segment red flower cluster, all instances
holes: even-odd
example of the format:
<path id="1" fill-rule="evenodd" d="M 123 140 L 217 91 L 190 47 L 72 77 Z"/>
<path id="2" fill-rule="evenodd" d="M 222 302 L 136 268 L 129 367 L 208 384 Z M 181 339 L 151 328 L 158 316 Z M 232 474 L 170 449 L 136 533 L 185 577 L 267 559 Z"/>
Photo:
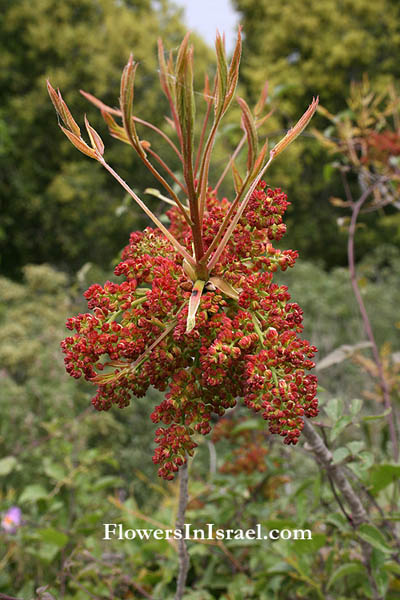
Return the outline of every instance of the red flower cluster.
<path id="1" fill-rule="evenodd" d="M 315 365 L 310 361 L 317 349 L 296 335 L 302 331 L 302 312 L 297 304 L 291 303 L 287 288 L 273 283 L 273 272 L 294 265 L 298 253 L 291 250 L 280 251 L 272 246 L 271 240 L 279 240 L 286 229 L 281 219 L 289 203 L 280 189 L 270 190 L 263 181 L 254 193 L 212 273 L 213 277 L 220 277 L 237 291 L 237 299 L 207 284 L 202 294 L 194 328 L 186 333 L 188 306 L 192 285 L 184 270 L 181 257 L 160 231 L 147 228 L 143 233 L 133 233 L 114 274 L 124 277 L 123 283 L 106 282 L 105 286 L 93 285 L 84 293 L 93 312 L 68 319 L 67 327 L 75 333 L 61 342 L 67 371 L 74 377 L 82 376 L 99 386 L 92 403 L 97 410 L 108 410 L 114 403 L 123 409 L 133 396 L 143 397 L 150 385 L 161 391 L 167 390 L 164 401 L 151 414 L 152 422 L 163 424 L 156 431 L 157 446 L 153 459 L 162 478 L 170 479 L 197 447 L 192 435 L 210 433 L 212 414 L 221 415 L 241 397 L 249 408 L 260 413 L 269 423 L 269 431 L 283 436 L 286 444 L 296 444 L 303 426 L 303 417 L 314 417 L 318 412 L 316 394 L 316 377 L 305 372 Z M 209 189 L 203 225 L 203 239 L 206 248 L 211 244 L 230 205 L 226 199 L 219 201 Z M 173 207 L 168 213 L 171 222 L 170 231 L 189 252 L 192 248 L 191 231 L 181 213 Z"/>

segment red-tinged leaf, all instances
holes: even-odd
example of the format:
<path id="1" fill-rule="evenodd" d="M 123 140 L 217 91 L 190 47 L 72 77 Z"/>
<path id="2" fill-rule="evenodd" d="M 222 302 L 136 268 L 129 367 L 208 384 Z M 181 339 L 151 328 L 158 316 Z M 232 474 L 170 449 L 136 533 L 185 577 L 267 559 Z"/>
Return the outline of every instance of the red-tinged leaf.
<path id="1" fill-rule="evenodd" d="M 56 111 L 58 115 L 62 118 L 62 113 L 60 99 L 57 93 L 50 83 L 49 79 L 48 81 L 47 79 L 47 89 L 51 100 Z"/>
<path id="2" fill-rule="evenodd" d="M 171 53 L 169 57 L 168 64 L 165 60 L 164 49 L 163 44 L 161 39 L 158 39 L 158 53 L 160 82 L 163 90 L 169 101 L 174 94 L 173 86 L 173 82 L 174 78 L 171 77 L 173 69 L 173 62 Z"/>
<path id="3" fill-rule="evenodd" d="M 266 81 L 260 95 L 260 97 L 254 109 L 254 115 L 257 117 L 261 114 L 266 102 L 268 95 L 269 83 L 270 82 Z"/>
<path id="4" fill-rule="evenodd" d="M 209 281 L 214 284 L 215 287 L 221 291 L 226 295 L 231 298 L 238 300 L 239 294 L 237 290 L 229 283 L 222 278 L 217 276 L 212 276 L 214 277 L 210 277 Z"/>
<path id="5" fill-rule="evenodd" d="M 303 131 L 310 121 L 314 114 L 317 108 L 319 101 L 319 97 L 314 98 L 307 110 L 302 116 L 299 120 L 294 127 L 289 130 L 284 138 L 271 150 L 270 155 L 271 159 L 274 159 L 279 154 Z"/>
<path id="6" fill-rule="evenodd" d="M 248 106 L 246 102 L 241 98 L 236 98 L 241 108 L 242 112 L 242 124 L 246 134 L 248 146 L 247 165 L 248 174 L 253 171 L 254 164 L 256 160 L 258 149 L 258 139 L 257 132 L 254 119 Z"/>
<path id="7" fill-rule="evenodd" d="M 98 154 L 99 153 L 102 157 L 104 153 L 104 144 L 100 136 L 96 131 L 89 123 L 85 114 L 85 124 L 93 149 L 97 150 Z"/>
<path id="8" fill-rule="evenodd" d="M 110 131 L 110 134 L 113 138 L 118 139 L 118 140 L 131 146 L 131 144 L 124 130 L 122 134 L 120 131 Z"/>
<path id="9" fill-rule="evenodd" d="M 91 94 L 80 89 L 80 93 L 88 100 L 103 112 L 106 113 L 113 114 L 117 116 L 122 116 L 122 111 L 111 107 L 107 105 L 97 98 Z"/>
<path id="10" fill-rule="evenodd" d="M 243 186 L 243 180 L 238 171 L 234 162 L 233 161 L 231 165 L 234 183 L 235 193 L 239 194 Z"/>
<path id="11" fill-rule="evenodd" d="M 193 145 L 194 113 L 195 107 L 193 85 L 193 48 L 188 46 L 189 34 L 186 35 L 179 49 L 176 65 L 175 76 L 175 90 L 177 112 L 186 148 L 189 152 Z"/>
<path id="12" fill-rule="evenodd" d="M 220 117 L 223 111 L 226 98 L 226 94 L 228 79 L 228 65 L 227 65 L 224 39 L 218 32 L 216 38 L 215 46 L 217 58 L 217 85 L 214 106 L 216 119 Z"/>
<path id="13" fill-rule="evenodd" d="M 73 118 L 65 102 L 62 97 L 61 93 L 58 89 L 58 94 L 60 102 L 61 113 L 61 117 L 65 124 L 75 135 L 79 136 L 81 135 L 79 127 Z"/>
<path id="14" fill-rule="evenodd" d="M 189 301 L 188 313 L 187 318 L 187 322 L 186 333 L 192 331 L 195 326 L 195 319 L 200 303 L 202 293 L 206 282 L 201 280 L 197 280 L 193 286 L 191 295 Z"/>
<path id="15" fill-rule="evenodd" d="M 132 53 L 124 69 L 121 77 L 120 96 L 120 104 L 122 113 L 123 125 L 131 144 L 140 155 L 145 156 L 145 153 L 140 144 L 137 134 L 133 118 L 134 81 L 138 63 L 134 63 Z"/>
<path id="16" fill-rule="evenodd" d="M 264 164 L 267 153 L 268 147 L 268 138 L 267 138 L 254 164 L 253 169 L 251 176 L 252 179 L 256 177 Z"/>
<path id="17" fill-rule="evenodd" d="M 205 82 L 203 91 L 203 95 L 204 99 L 207 104 L 208 105 L 213 99 L 211 96 L 211 92 L 209 84 L 209 78 L 207 74 L 205 76 Z"/>
<path id="18" fill-rule="evenodd" d="M 229 69 L 227 83 L 227 90 L 224 105 L 223 111 L 226 112 L 233 99 L 236 90 L 239 74 L 239 70 L 241 55 L 242 46 L 241 37 L 241 31 L 243 27 L 239 26 L 238 31 L 238 35 L 236 44 L 231 62 Z"/>
<path id="19" fill-rule="evenodd" d="M 126 133 L 124 129 L 124 128 L 117 124 L 111 114 L 105 111 L 101 110 L 101 113 L 104 120 L 108 126 L 110 131 L 111 135 L 116 134 L 118 134 L 122 137 L 120 138 L 124 137 L 126 142 L 129 143 L 129 141 Z"/>
<path id="20" fill-rule="evenodd" d="M 73 133 L 60 125 L 61 129 L 75 147 L 83 153 L 92 158 L 97 160 L 97 155 L 96 151 L 89 147 L 81 138 L 77 136 Z"/>

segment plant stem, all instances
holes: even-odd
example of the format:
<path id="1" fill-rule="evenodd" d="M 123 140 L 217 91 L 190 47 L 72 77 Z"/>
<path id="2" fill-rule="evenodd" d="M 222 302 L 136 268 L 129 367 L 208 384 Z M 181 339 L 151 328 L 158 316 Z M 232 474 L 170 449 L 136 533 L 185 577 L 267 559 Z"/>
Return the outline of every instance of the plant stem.
<path id="1" fill-rule="evenodd" d="M 99 157 L 98 160 L 120 184 L 125 190 L 137 203 L 164 234 L 175 248 L 193 267 L 195 263 L 192 257 L 186 250 L 174 237 L 137 195 L 121 177 L 112 168 L 104 159 Z"/>
<path id="2" fill-rule="evenodd" d="M 334 464 L 332 454 L 308 420 L 304 418 L 304 426 L 302 433 L 306 440 L 317 461 L 327 473 L 329 478 L 334 482 L 344 497 L 351 510 L 351 519 L 352 524 L 355 529 L 360 525 L 368 522 L 368 515 L 358 496 L 350 484 L 342 468 L 338 465 Z M 374 600 L 384 600 L 378 591 L 376 583 L 371 570 L 370 561 L 372 548 L 365 541 L 360 542 L 364 557 L 364 564 L 366 569 Z"/>
<path id="3" fill-rule="evenodd" d="M 182 183 L 176 176 L 162 158 L 154 151 L 150 148 L 146 148 L 147 152 L 156 159 L 163 168 L 171 177 L 174 181 L 181 189 L 183 193 L 187 196 L 187 191 L 185 187 Z M 190 225 L 190 221 L 188 224 Z"/>
<path id="4" fill-rule="evenodd" d="M 348 240 L 348 260 L 352 289 L 359 307 L 364 327 L 365 332 L 372 345 L 372 352 L 378 371 L 380 385 L 383 395 L 385 409 L 391 411 L 387 416 L 388 428 L 392 446 L 393 458 L 397 463 L 399 455 L 399 449 L 396 429 L 396 415 L 393 407 L 391 403 L 390 394 L 376 342 L 372 329 L 368 314 L 363 301 L 357 280 L 355 265 L 355 261 L 354 242 L 357 220 L 359 214 L 362 206 L 372 192 L 369 187 L 356 202 L 352 202 L 352 215 L 349 229 Z"/>
<path id="5" fill-rule="evenodd" d="M 188 501 L 188 462 L 186 461 L 180 470 L 179 481 L 179 500 L 178 511 L 176 521 L 176 529 L 182 531 L 182 535 L 183 533 L 185 521 L 185 514 Z M 177 586 L 175 600 L 182 600 L 185 589 L 187 575 L 189 568 L 189 557 L 185 540 L 183 538 L 178 540 L 178 551 L 179 569 L 177 581 Z"/>
<path id="6" fill-rule="evenodd" d="M 206 114 L 204 118 L 197 151 L 195 164 L 194 171 L 194 176 L 196 177 L 198 170 L 202 151 L 204 143 L 205 135 L 210 115 L 213 104 L 214 96 L 215 94 L 217 81 L 215 79 L 213 95 L 209 100 L 208 98 Z"/>
<path id="7" fill-rule="evenodd" d="M 220 177 L 217 183 L 214 188 L 216 194 L 218 190 L 229 170 L 232 164 L 239 153 L 244 144 L 246 140 L 246 134 L 244 134 L 232 155 L 231 156 Z"/>
<path id="8" fill-rule="evenodd" d="M 265 165 L 254 180 L 237 210 L 236 213 L 228 227 L 214 254 L 208 264 L 207 267 L 210 273 L 212 271 L 230 238 L 234 229 L 239 221 L 249 201 L 251 196 L 271 163 L 274 157 L 272 154 Z"/>
<path id="9" fill-rule="evenodd" d="M 304 426 L 302 433 L 317 460 L 326 471 L 334 482 L 344 497 L 351 510 L 351 516 L 353 524 L 356 527 L 363 523 L 368 522 L 368 516 L 358 496 L 354 491 L 347 479 L 341 467 L 334 464 L 332 454 L 326 446 L 321 438 L 307 419 L 304 419 Z"/>

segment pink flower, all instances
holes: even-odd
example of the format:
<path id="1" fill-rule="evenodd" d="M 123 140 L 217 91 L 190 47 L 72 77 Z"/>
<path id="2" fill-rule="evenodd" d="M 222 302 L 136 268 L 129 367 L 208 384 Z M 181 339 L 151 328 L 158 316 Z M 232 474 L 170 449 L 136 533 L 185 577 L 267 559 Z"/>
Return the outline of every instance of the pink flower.
<path id="1" fill-rule="evenodd" d="M 21 508 L 13 506 L 5 514 L 2 519 L 1 524 L 1 528 L 8 533 L 12 534 L 16 533 L 17 529 L 21 524 Z"/>

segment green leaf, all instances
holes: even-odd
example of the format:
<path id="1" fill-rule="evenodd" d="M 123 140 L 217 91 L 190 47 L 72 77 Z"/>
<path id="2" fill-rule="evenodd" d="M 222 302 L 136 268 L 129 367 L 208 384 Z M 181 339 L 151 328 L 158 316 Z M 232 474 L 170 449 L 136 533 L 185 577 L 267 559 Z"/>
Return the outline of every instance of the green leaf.
<path id="1" fill-rule="evenodd" d="M 372 493 L 376 494 L 378 492 L 386 487 L 395 481 L 400 477 L 400 465 L 388 464 L 382 464 L 380 465 L 372 465 L 370 472 L 370 483 L 372 486 Z"/>
<path id="2" fill-rule="evenodd" d="M 33 484 L 26 487 L 19 498 L 19 503 L 30 502 L 34 502 L 38 500 L 47 498 L 48 494 L 46 490 L 42 485 L 38 484 Z"/>
<path id="3" fill-rule="evenodd" d="M 69 541 L 69 537 L 64 533 L 52 528 L 48 528 L 44 529 L 39 529 L 37 532 L 39 536 L 42 541 L 55 546 L 59 548 L 63 548 Z"/>
<path id="4" fill-rule="evenodd" d="M 15 468 L 18 464 L 17 459 L 13 456 L 8 456 L 0 460 L 0 477 L 9 475 Z"/>
<path id="5" fill-rule="evenodd" d="M 341 398 L 336 398 L 329 400 L 323 408 L 328 417 L 335 423 L 344 412 L 343 401 Z"/>
<path id="6" fill-rule="evenodd" d="M 327 589 L 330 589 L 335 582 L 344 577 L 348 575 L 358 574 L 365 574 L 365 568 L 362 563 L 356 562 L 350 562 L 340 566 L 338 569 L 336 569 L 330 578 L 327 585 Z"/>
<path id="7" fill-rule="evenodd" d="M 357 398 L 356 398 L 352 400 L 350 406 L 350 411 L 353 416 L 356 416 L 359 412 L 360 411 L 363 404 L 363 402 L 361 399 Z"/>
<path id="8" fill-rule="evenodd" d="M 325 164 L 323 168 L 323 177 L 325 182 L 330 182 L 331 179 L 336 170 L 334 168 L 331 164 Z"/>
<path id="9" fill-rule="evenodd" d="M 333 460 L 335 464 L 337 464 L 343 461 L 344 459 L 348 457 L 350 453 L 348 449 L 344 447 L 341 447 L 336 449 L 333 453 Z"/>
<path id="10" fill-rule="evenodd" d="M 383 566 L 384 569 L 390 573 L 394 573 L 396 575 L 400 576 L 400 565 L 397 563 L 393 561 L 388 561 L 390 562 L 386 562 Z"/>
<path id="11" fill-rule="evenodd" d="M 378 420 L 383 419 L 391 413 L 392 409 L 390 408 L 389 408 L 382 413 L 378 415 L 370 415 L 365 417 L 364 416 L 362 420 L 367 422 L 370 421 Z"/>
<path id="12" fill-rule="evenodd" d="M 335 440 L 340 433 L 352 422 L 353 418 L 349 415 L 345 415 L 338 419 L 334 425 L 333 426 L 330 433 L 330 439 L 331 441 Z"/>
<path id="13" fill-rule="evenodd" d="M 347 444 L 347 446 L 349 449 L 351 454 L 355 456 L 362 450 L 364 446 L 364 442 L 362 441 L 352 441 Z"/>
<path id="14" fill-rule="evenodd" d="M 109 488 L 115 488 L 119 486 L 123 485 L 123 479 L 117 476 L 107 475 L 109 476 L 104 476 L 96 480 L 92 488 L 93 491 L 99 491 L 103 489 Z"/>
<path id="15" fill-rule="evenodd" d="M 387 588 L 388 590 L 389 578 L 387 572 L 382 569 L 379 569 L 378 571 L 374 573 L 374 577 L 377 585 L 378 591 L 380 594 L 382 598 L 386 598 Z"/>
<path id="16" fill-rule="evenodd" d="M 62 465 L 54 462 L 47 456 L 43 461 L 44 473 L 49 477 L 58 481 L 63 479 L 66 475 L 65 471 Z"/>
<path id="17" fill-rule="evenodd" d="M 234 427 L 231 433 L 233 435 L 239 434 L 243 431 L 254 430 L 265 430 L 265 421 L 258 419 L 246 419 L 246 420 Z"/>
<path id="18" fill-rule="evenodd" d="M 348 526 L 348 522 L 346 518 L 342 514 L 337 512 L 338 513 L 332 513 L 328 515 L 327 516 L 325 520 L 330 523 L 332 524 L 340 530 L 342 530 Z"/>
<path id="19" fill-rule="evenodd" d="M 390 553 L 394 550 L 388 545 L 386 540 L 382 533 L 374 526 L 366 523 L 359 526 L 356 534 L 373 547 L 380 551 L 386 553 Z"/>
<path id="20" fill-rule="evenodd" d="M 296 555 L 311 554 L 315 554 L 319 549 L 323 547 L 326 543 L 327 536 L 323 534 L 313 533 L 311 539 L 300 539 L 296 540 L 292 539 L 287 541 L 293 544 L 293 549 Z M 304 529 L 308 529 L 305 526 Z"/>
<path id="21" fill-rule="evenodd" d="M 38 551 L 37 555 L 42 561 L 49 564 L 53 562 L 56 556 L 60 549 L 57 545 L 52 544 L 48 543 L 42 543 Z"/>

